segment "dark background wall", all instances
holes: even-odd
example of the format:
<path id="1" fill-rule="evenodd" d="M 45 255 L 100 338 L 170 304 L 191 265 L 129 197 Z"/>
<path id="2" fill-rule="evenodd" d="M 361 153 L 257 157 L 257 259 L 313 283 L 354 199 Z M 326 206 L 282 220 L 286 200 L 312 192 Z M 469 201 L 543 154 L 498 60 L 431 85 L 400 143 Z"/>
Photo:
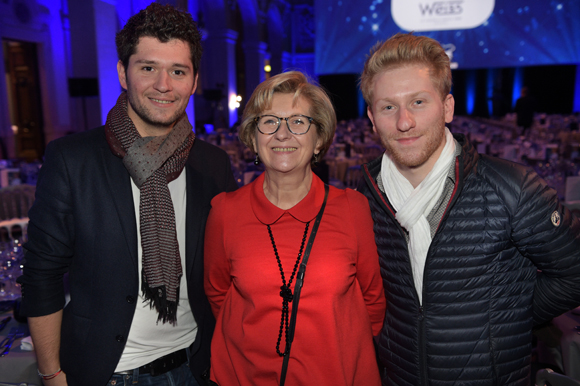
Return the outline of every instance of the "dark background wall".
<path id="1" fill-rule="evenodd" d="M 519 85 L 528 87 L 530 92 L 537 100 L 540 113 L 557 114 L 572 114 L 575 88 L 576 65 L 556 65 L 552 66 L 534 66 L 515 68 L 478 69 L 462 70 L 452 70 L 453 84 L 452 93 L 456 101 L 455 115 L 469 115 L 479 117 L 502 117 L 513 110 L 514 96 L 519 94 L 519 87 L 514 90 L 515 77 L 519 78 Z M 357 118 L 362 115 L 366 115 L 363 101 L 358 89 L 359 74 L 319 75 L 319 82 L 329 94 L 335 107 L 338 120 Z"/>

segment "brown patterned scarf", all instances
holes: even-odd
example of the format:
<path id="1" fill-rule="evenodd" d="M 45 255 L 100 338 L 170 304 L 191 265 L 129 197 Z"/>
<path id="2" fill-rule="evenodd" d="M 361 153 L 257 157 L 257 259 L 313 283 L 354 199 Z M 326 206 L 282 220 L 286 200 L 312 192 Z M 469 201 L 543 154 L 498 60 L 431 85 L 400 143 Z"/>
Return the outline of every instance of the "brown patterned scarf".
<path id="1" fill-rule="evenodd" d="M 133 181 L 140 188 L 140 228 L 142 251 L 142 290 L 146 301 L 159 312 L 158 321 L 176 323 L 180 279 L 182 274 L 182 268 L 176 232 L 175 214 L 168 183 L 178 177 L 183 169 L 195 138 L 192 127 L 184 113 L 169 134 L 157 137 L 141 137 L 127 113 L 127 101 L 126 92 L 122 92 L 116 104 L 108 114 L 105 128 L 107 141 L 113 153 L 121 158 Z"/>

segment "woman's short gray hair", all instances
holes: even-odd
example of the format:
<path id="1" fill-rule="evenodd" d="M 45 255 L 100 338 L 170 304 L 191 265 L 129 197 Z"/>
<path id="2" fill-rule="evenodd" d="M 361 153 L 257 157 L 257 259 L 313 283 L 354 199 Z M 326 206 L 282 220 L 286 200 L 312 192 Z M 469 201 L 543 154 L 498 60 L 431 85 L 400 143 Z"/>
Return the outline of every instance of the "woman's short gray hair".
<path id="1" fill-rule="evenodd" d="M 293 94 L 294 104 L 301 97 L 310 103 L 309 115 L 314 121 L 318 137 L 322 143 L 317 159 L 322 159 L 332 144 L 336 128 L 336 115 L 332 104 L 326 92 L 300 71 L 289 71 L 274 76 L 263 82 L 255 89 L 245 107 L 238 134 L 241 141 L 256 154 L 254 143 L 256 132 L 256 125 L 255 118 L 272 106 L 272 100 L 275 93 Z"/>

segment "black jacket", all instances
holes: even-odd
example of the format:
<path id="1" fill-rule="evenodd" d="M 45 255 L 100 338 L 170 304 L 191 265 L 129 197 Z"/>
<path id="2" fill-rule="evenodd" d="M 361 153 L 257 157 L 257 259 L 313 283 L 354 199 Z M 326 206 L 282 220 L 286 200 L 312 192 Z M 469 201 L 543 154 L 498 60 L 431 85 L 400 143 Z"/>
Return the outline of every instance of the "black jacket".
<path id="1" fill-rule="evenodd" d="M 395 219 L 393 208 L 377 186 L 376 179 L 381 167 L 381 157 L 364 166 L 364 177 L 358 189 L 369 198 L 387 301 L 387 311 L 379 342 L 379 356 L 384 366 L 383 385 L 430 385 L 434 386 L 465 385 L 481 386 L 504 385 L 529 386 L 532 326 L 550 319 L 580 304 L 580 223 L 559 201 L 556 193 L 531 169 L 512 162 L 478 154 L 463 135 L 455 135 L 463 150 L 456 160 L 456 186 L 430 246 L 425 265 L 422 307 L 416 295 L 404 231 Z"/>
<path id="2" fill-rule="evenodd" d="M 106 141 L 104 127 L 61 138 L 50 143 L 46 150 L 45 162 L 40 172 L 36 193 L 36 200 L 29 213 L 27 252 L 25 256 L 24 274 L 20 279 L 23 291 L 22 312 L 28 316 L 48 315 L 61 309 L 64 305 L 63 274 L 68 271 L 71 300 L 64 309 L 61 333 L 60 361 L 69 385 L 95 386 L 106 385 L 120 359 L 132 321 L 138 298 L 138 252 L 136 219 L 129 175 L 121 159 L 113 155 Z M 194 374 L 201 382 L 201 373 L 209 367 L 209 352 L 215 321 L 203 289 L 203 249 L 205 225 L 212 198 L 219 193 L 237 189 L 227 154 L 214 146 L 196 139 L 185 166 L 187 190 L 186 223 L 186 268 L 189 302 L 198 327 L 197 335 L 192 347 L 191 368 Z"/>

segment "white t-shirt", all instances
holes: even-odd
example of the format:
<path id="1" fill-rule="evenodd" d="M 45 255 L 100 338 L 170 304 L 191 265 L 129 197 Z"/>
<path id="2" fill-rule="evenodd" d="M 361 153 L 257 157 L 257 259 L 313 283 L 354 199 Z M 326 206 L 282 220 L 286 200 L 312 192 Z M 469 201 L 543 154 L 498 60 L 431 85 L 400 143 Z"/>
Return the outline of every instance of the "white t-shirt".
<path id="1" fill-rule="evenodd" d="M 195 339 L 197 332 L 197 325 L 192 313 L 188 299 L 185 269 L 185 256 L 186 202 L 186 173 L 184 169 L 178 178 L 172 181 L 168 185 L 173 203 L 175 215 L 177 236 L 183 273 L 180 283 L 180 290 L 176 324 L 157 322 L 158 314 L 155 308 L 151 309 L 148 303 L 145 304 L 141 289 L 142 255 L 139 216 L 140 189 L 131 181 L 134 204 L 137 222 L 138 250 L 139 294 L 136 308 L 131 327 L 123 353 L 115 371 L 124 371 L 134 369 L 173 352 L 190 346 Z"/>

